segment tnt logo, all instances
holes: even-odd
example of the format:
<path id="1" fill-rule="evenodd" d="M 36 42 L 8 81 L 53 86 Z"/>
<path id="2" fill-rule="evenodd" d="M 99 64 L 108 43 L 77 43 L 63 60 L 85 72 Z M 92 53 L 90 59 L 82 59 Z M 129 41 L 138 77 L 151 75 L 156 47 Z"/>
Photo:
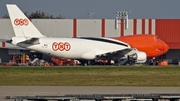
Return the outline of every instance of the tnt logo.
<path id="1" fill-rule="evenodd" d="M 56 43 L 58 42 L 54 42 L 52 45 L 52 49 L 55 51 L 59 50 L 60 51 L 69 51 L 71 49 L 71 45 L 67 42 L 63 43 L 63 42 Z"/>
<path id="2" fill-rule="evenodd" d="M 25 17 L 25 19 L 19 18 L 21 19 L 16 18 L 14 21 L 14 23 L 17 27 L 18 26 L 20 25 L 21 26 L 25 25 L 26 26 L 30 23 L 28 21 Z"/>

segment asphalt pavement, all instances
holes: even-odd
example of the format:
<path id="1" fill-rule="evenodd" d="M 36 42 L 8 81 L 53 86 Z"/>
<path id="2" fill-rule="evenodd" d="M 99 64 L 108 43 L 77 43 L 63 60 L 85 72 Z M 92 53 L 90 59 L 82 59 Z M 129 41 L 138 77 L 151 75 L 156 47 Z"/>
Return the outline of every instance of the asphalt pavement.
<path id="1" fill-rule="evenodd" d="M 33 96 L 37 95 L 48 96 L 62 96 L 66 94 L 142 94 L 159 93 L 170 93 L 180 94 L 180 87 L 136 87 L 112 86 L 0 86 L 0 101 L 14 101 L 12 100 L 5 100 L 4 97 L 7 96 Z"/>

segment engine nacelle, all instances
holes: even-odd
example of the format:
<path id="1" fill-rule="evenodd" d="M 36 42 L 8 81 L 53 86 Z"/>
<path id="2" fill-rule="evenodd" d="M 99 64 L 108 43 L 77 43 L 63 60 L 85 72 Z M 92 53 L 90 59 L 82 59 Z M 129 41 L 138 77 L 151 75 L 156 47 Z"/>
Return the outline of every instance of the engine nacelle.
<path id="1" fill-rule="evenodd" d="M 128 60 L 133 61 L 135 61 L 137 63 L 142 63 L 146 62 L 147 58 L 147 56 L 145 52 L 136 51 L 136 53 L 128 56 Z"/>

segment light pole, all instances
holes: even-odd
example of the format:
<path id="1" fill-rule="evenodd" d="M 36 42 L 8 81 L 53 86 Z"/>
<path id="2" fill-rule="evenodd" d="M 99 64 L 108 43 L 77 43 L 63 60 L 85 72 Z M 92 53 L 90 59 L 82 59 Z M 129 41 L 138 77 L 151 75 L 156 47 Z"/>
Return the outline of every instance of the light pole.
<path id="1" fill-rule="evenodd" d="M 89 12 L 86 14 L 89 14 L 91 20 L 93 14 L 95 14 L 93 12 Z"/>
<path id="2" fill-rule="evenodd" d="M 125 29 L 128 29 L 128 12 L 126 11 L 117 11 L 116 14 L 116 29 L 118 29 L 118 24 L 119 24 L 118 20 L 123 19 L 125 20 L 124 25 L 125 23 Z"/>

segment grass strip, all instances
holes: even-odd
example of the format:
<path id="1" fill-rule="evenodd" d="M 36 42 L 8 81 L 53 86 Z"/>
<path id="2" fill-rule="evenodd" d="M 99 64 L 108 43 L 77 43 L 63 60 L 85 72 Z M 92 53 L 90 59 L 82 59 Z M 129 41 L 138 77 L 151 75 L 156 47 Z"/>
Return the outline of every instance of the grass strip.
<path id="1" fill-rule="evenodd" d="M 52 67 L 24 67 L 18 66 L 20 67 L 0 67 L 0 86 L 180 86 L 180 66 L 169 66 L 165 67 L 155 66 L 88 66 L 84 67 L 80 66 Z"/>

